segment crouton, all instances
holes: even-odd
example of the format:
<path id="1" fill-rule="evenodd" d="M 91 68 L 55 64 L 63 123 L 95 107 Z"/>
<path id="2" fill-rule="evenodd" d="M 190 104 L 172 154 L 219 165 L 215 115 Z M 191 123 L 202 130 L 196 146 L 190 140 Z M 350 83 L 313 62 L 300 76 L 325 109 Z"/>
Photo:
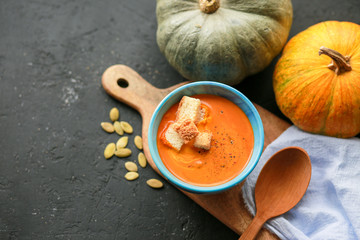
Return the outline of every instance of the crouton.
<path id="1" fill-rule="evenodd" d="M 171 124 L 168 128 L 165 133 L 165 140 L 167 141 L 167 145 L 171 146 L 172 147 L 178 151 L 180 151 L 181 148 L 184 143 L 184 140 L 181 138 L 179 133 L 175 131 L 174 127 L 173 129 L 173 124 Z"/>
<path id="2" fill-rule="evenodd" d="M 209 112 L 210 112 L 209 107 L 205 106 L 207 105 L 201 104 L 200 115 L 199 119 L 197 123 L 198 125 L 200 122 L 205 123 L 207 122 L 204 122 L 208 120 Z"/>
<path id="3" fill-rule="evenodd" d="M 183 96 L 179 104 L 179 106 L 176 115 L 176 120 L 177 122 L 181 122 L 187 119 L 189 119 L 195 123 L 195 124 L 199 122 L 201 119 L 201 101 L 198 99 L 186 96 Z"/>
<path id="4" fill-rule="evenodd" d="M 174 130 L 177 132 L 184 141 L 185 145 L 199 134 L 199 132 L 194 122 L 189 119 L 186 119 L 186 120 L 179 122 L 175 122 L 173 125 Z"/>
<path id="5" fill-rule="evenodd" d="M 211 146 L 212 133 L 210 132 L 199 132 L 199 133 L 196 137 L 194 143 L 194 147 L 200 148 L 202 149 L 209 150 Z"/>

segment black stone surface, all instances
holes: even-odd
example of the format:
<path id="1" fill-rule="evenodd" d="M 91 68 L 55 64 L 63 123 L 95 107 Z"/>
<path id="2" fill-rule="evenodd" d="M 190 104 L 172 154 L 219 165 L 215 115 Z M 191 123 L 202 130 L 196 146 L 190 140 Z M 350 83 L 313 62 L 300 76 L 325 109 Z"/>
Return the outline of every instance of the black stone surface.
<path id="1" fill-rule="evenodd" d="M 237 235 L 168 183 L 160 190 L 152 190 L 144 183 L 148 178 L 157 177 L 150 167 L 139 170 L 141 178 L 131 183 L 122 178 L 125 174 L 124 161 L 116 158 L 105 160 L 102 152 L 107 143 L 118 140 L 116 134 L 107 134 L 100 129 L 100 122 L 108 120 L 108 112 L 113 107 L 119 107 L 121 118 L 133 124 L 135 133 L 129 136 L 131 144 L 135 134 L 141 134 L 141 117 L 136 111 L 112 99 L 103 91 L 100 81 L 103 71 L 111 65 L 120 63 L 130 66 L 156 87 L 167 87 L 185 80 L 171 68 L 158 49 L 155 38 L 156 30 L 155 1 L 146 0 L 126 1 L 105 0 L 101 1 L 79 0 L 0 0 L 0 204 L 0 239 L 204 239 L 237 239 Z M 360 2 L 356 0 L 293 0 L 294 16 L 290 37 L 316 23 L 327 20 L 351 21 L 360 24 Z M 243 92 L 252 100 L 284 119 L 276 105 L 272 88 L 272 74 L 276 60 L 262 72 L 247 79 L 236 87 Z M 133 155 L 126 160 L 134 160 L 139 151 L 132 145 Z"/>

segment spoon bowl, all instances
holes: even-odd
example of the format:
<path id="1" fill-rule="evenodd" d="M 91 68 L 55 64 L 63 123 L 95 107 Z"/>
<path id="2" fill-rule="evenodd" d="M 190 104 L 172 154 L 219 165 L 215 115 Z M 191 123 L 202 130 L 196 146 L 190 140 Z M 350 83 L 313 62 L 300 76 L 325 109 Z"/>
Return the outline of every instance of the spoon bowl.
<path id="1" fill-rule="evenodd" d="M 241 236 L 239 240 L 249 239 L 253 239 L 256 235 L 264 223 L 269 219 L 280 215 L 288 211 L 296 205 L 301 199 L 307 190 L 311 176 L 311 162 L 309 157 L 305 150 L 299 147 L 289 147 L 281 150 L 276 153 L 270 158 L 261 171 L 255 186 L 255 200 L 257 212 L 252 222 Z"/>

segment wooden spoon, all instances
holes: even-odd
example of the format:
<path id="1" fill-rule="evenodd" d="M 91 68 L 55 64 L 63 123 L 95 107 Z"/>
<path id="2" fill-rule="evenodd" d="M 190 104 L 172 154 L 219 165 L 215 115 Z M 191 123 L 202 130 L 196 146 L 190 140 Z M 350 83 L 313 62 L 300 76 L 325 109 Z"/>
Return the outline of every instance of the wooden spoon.
<path id="1" fill-rule="evenodd" d="M 305 193 L 309 184 L 311 176 L 311 161 L 306 151 L 298 147 L 289 147 L 281 150 L 276 153 L 270 158 L 261 171 L 255 186 L 255 200 L 257 211 L 255 217 L 242 235 L 238 240 L 245 240 L 254 239 L 264 223 L 269 219 L 287 212 L 297 204 Z"/>

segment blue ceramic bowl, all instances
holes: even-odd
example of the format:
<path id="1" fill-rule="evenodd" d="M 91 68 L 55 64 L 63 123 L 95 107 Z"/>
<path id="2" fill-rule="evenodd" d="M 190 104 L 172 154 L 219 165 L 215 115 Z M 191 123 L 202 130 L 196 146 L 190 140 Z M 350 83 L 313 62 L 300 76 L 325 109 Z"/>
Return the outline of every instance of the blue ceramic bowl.
<path id="1" fill-rule="evenodd" d="M 148 142 L 151 156 L 158 169 L 159 169 L 163 176 L 176 186 L 186 191 L 199 194 L 210 193 L 214 193 L 226 190 L 236 185 L 244 180 L 251 172 L 257 164 L 262 152 L 264 143 L 264 133 L 261 119 L 254 105 L 239 91 L 227 85 L 216 82 L 202 81 L 187 84 L 176 89 L 170 93 L 160 102 L 152 116 L 149 127 L 148 134 Z M 210 94 L 220 96 L 230 100 L 242 109 L 250 121 L 254 135 L 254 149 L 250 160 L 244 170 L 236 177 L 225 183 L 219 185 L 206 187 L 193 185 L 183 181 L 174 176 L 165 166 L 160 157 L 158 152 L 156 139 L 159 125 L 164 115 L 171 106 L 180 101 L 184 95 L 189 96 L 195 95 L 197 94 Z"/>

